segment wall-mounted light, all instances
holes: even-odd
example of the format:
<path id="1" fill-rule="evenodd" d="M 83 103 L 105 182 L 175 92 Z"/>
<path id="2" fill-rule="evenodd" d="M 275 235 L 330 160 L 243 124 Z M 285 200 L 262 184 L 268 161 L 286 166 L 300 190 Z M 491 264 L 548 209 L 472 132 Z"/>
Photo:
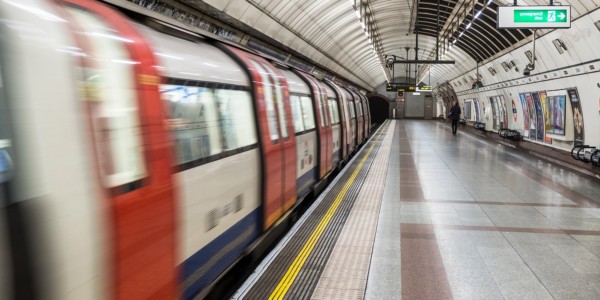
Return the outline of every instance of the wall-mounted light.
<path id="1" fill-rule="evenodd" d="M 489 67 L 488 70 L 491 74 L 493 76 L 494 76 L 498 73 L 497 72 L 493 67 Z"/>
<path id="2" fill-rule="evenodd" d="M 528 50 L 528 51 L 525 52 L 526 55 L 529 60 L 530 63 L 534 63 L 533 59 L 533 55 L 532 52 Z"/>
<path id="3" fill-rule="evenodd" d="M 552 42 L 559 53 L 560 54 L 562 54 L 565 53 L 563 52 L 568 50 L 565 44 L 560 39 L 556 39 L 552 41 Z"/>
<path id="4" fill-rule="evenodd" d="M 510 68 L 509 67 L 507 63 L 506 62 L 502 62 L 501 65 L 505 71 L 506 72 L 508 72 Z"/>

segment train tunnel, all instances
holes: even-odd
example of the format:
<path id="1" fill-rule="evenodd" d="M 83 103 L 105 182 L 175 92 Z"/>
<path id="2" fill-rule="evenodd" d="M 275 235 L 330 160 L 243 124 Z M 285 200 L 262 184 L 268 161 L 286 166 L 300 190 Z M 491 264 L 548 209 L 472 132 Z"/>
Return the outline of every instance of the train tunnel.
<path id="1" fill-rule="evenodd" d="M 385 120 L 389 118 L 390 99 L 380 94 L 373 93 L 367 95 L 369 103 L 371 110 L 370 109 L 371 118 L 372 122 L 380 124 L 384 122 Z"/>

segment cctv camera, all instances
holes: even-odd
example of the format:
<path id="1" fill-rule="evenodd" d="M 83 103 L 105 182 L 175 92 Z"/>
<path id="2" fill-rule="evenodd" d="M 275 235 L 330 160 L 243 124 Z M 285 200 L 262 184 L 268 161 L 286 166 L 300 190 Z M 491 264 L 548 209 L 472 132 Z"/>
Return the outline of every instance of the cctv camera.
<path id="1" fill-rule="evenodd" d="M 535 65 L 533 64 L 527 64 L 524 71 L 524 76 L 529 76 L 531 72 L 531 71 L 535 69 Z"/>

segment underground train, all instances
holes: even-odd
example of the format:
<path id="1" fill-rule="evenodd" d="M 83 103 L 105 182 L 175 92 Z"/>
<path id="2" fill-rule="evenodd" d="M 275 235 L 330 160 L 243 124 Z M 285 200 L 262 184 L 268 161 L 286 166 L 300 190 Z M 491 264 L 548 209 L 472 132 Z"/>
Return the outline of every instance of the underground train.
<path id="1" fill-rule="evenodd" d="M 372 133 L 367 97 L 353 90 L 299 71 L 243 48 L 148 18 L 134 17 L 95 0 L 5 0 L 0 3 L 0 208 L 0 299 L 22 298 L 75 299 L 190 299 L 207 292 L 209 286 L 255 245 L 273 240 L 265 239 L 310 193 L 327 182 L 330 175 L 348 160 Z"/>

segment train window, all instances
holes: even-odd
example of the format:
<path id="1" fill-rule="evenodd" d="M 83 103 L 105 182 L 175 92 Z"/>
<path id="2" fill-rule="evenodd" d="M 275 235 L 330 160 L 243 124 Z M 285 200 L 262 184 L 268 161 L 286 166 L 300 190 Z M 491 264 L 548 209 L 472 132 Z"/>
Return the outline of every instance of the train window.
<path id="1" fill-rule="evenodd" d="M 82 33 L 87 39 L 91 52 L 91 61 L 94 65 L 87 69 L 85 85 L 88 89 L 87 98 L 91 113 L 93 132 L 99 158 L 100 169 L 106 185 L 111 188 L 128 184 L 138 181 L 147 176 L 140 123 L 137 89 L 135 79 L 135 65 L 140 63 L 130 57 L 126 44 L 135 42 L 125 37 L 121 36 L 100 18 L 86 11 L 73 7 L 69 7 L 69 11 L 82 27 Z"/>
<path id="2" fill-rule="evenodd" d="M 269 77 L 264 69 L 255 61 L 251 61 L 253 66 L 257 71 L 260 75 L 263 83 L 263 90 L 267 116 L 267 120 L 269 133 L 272 141 L 275 141 L 279 139 L 279 134 L 277 130 L 277 116 L 275 110 L 274 100 L 273 99 L 272 86 L 270 83 Z"/>
<path id="3" fill-rule="evenodd" d="M 257 142 L 257 136 L 254 123 L 254 116 L 251 98 L 247 91 L 217 89 L 215 92 L 218 108 L 220 128 L 222 132 L 224 144 L 223 146 L 226 151 L 256 144 Z"/>
<path id="4" fill-rule="evenodd" d="M 169 114 L 168 121 L 173 138 L 176 143 L 177 165 L 184 165 L 192 162 L 196 165 L 216 159 L 216 155 L 241 149 L 257 144 L 257 136 L 254 123 L 254 114 L 250 94 L 246 91 L 240 90 L 218 89 L 210 87 L 198 87 L 196 82 L 187 81 L 188 86 L 166 84 L 160 87 L 161 97 L 165 103 Z M 169 83 L 174 83 L 180 81 L 176 79 L 168 79 Z"/>
<path id="5" fill-rule="evenodd" d="M 161 97 L 166 104 L 169 115 L 167 121 L 176 144 L 177 165 L 221 153 L 223 148 L 219 130 L 219 120 L 216 106 L 213 94 L 211 89 L 187 86 L 171 85 L 161 85 L 160 89 Z"/>
<path id="6" fill-rule="evenodd" d="M 301 96 L 302 112 L 305 126 L 305 130 L 310 130 L 315 128 L 315 121 L 312 106 L 313 105 L 310 98 L 305 96 L 303 96 L 302 98 Z"/>
<path id="7" fill-rule="evenodd" d="M 295 95 L 291 95 L 290 97 L 291 107 L 295 133 L 301 132 L 305 130 L 302 115 L 302 109 L 300 99 L 300 97 Z"/>
<path id="8" fill-rule="evenodd" d="M 355 110 L 354 103 L 353 101 L 348 101 L 348 104 L 351 115 L 351 118 L 356 118 L 356 114 Z"/>

